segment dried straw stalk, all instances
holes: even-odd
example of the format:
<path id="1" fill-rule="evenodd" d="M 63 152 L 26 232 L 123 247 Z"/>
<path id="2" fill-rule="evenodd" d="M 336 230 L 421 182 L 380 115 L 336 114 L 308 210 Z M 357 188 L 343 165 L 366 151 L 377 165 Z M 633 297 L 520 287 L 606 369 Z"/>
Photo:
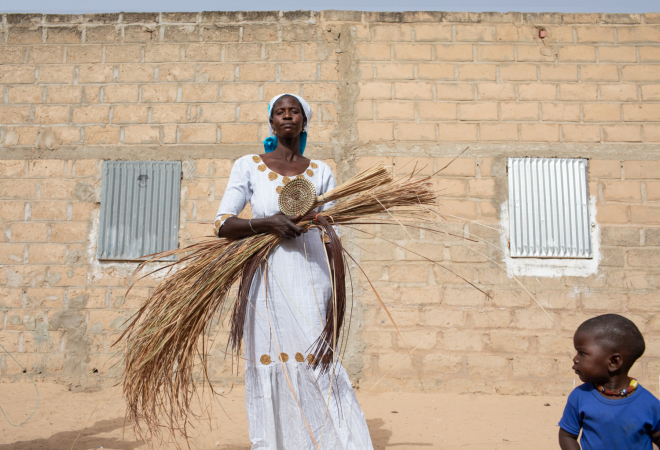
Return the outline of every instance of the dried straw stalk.
<path id="1" fill-rule="evenodd" d="M 210 351 L 207 333 L 215 316 L 226 303 L 232 286 L 239 282 L 239 292 L 231 317 L 230 345 L 235 356 L 239 355 L 249 291 L 254 274 L 280 240 L 276 235 L 261 234 L 238 240 L 213 238 L 187 247 L 153 255 L 138 267 L 137 273 L 148 263 L 170 255 L 179 255 L 180 259 L 150 273 L 173 268 L 177 269 L 164 280 L 135 315 L 119 340 L 125 347 L 125 367 L 122 375 L 123 395 L 127 402 L 127 416 L 141 438 L 161 438 L 163 429 L 174 438 L 178 435 L 186 438 L 190 419 L 197 417 L 190 407 L 196 390 L 195 375 L 200 356 L 202 381 L 213 391 L 207 370 L 206 356 Z M 330 238 L 330 258 L 335 292 L 329 306 L 326 324 L 313 348 L 313 365 L 327 371 L 336 354 L 346 308 L 343 249 L 332 225 L 351 224 L 372 215 L 388 212 L 392 208 L 411 217 L 424 214 L 425 206 L 435 205 L 435 196 L 429 178 L 410 178 L 395 180 L 380 162 L 318 198 L 313 208 L 338 199 L 337 205 L 318 214 L 313 212 L 301 218 L 298 224 L 305 232 L 313 227 L 322 228 Z"/>

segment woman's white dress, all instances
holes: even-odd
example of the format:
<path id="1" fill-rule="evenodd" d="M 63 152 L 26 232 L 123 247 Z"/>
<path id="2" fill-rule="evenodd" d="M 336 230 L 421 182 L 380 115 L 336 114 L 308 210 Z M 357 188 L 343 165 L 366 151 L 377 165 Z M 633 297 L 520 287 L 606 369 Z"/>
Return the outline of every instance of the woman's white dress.
<path id="1" fill-rule="evenodd" d="M 307 358 L 325 323 L 326 308 L 332 292 L 327 260 L 320 231 L 313 229 L 297 238 L 282 241 L 272 252 L 255 276 L 251 288 L 244 329 L 246 404 L 250 438 L 253 449 L 288 450 L 325 449 L 373 449 L 366 421 L 346 373 L 338 360 L 328 372 L 321 374 L 307 363 Z M 294 176 L 286 177 L 269 170 L 258 155 L 248 155 L 236 160 L 216 218 L 216 230 L 229 217 L 239 215 L 249 200 L 254 218 L 269 217 L 279 212 L 278 201 L 279 191 Z M 318 195 L 335 187 L 334 174 L 324 162 L 314 160 L 301 176 L 312 182 Z"/>

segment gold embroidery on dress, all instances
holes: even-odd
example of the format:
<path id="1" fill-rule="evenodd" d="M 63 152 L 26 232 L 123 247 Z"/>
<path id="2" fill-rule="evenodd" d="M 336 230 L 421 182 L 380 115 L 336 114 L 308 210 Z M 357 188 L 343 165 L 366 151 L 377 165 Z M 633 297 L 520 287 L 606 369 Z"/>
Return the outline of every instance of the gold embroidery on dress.
<path id="1" fill-rule="evenodd" d="M 306 172 L 307 175 L 311 177 L 315 174 L 314 173 L 311 169 L 307 169 Z"/>
<path id="2" fill-rule="evenodd" d="M 260 361 L 263 365 L 268 365 L 271 363 L 271 359 L 269 355 L 265 354 L 261 356 Z"/>
<path id="3" fill-rule="evenodd" d="M 235 216 L 231 214 L 226 214 L 221 216 L 220 221 L 224 221 L 229 218 Z"/>
<path id="4" fill-rule="evenodd" d="M 307 358 L 307 360 L 309 364 L 314 364 L 316 359 L 315 358 L 313 354 L 309 354 Z"/>
<path id="5" fill-rule="evenodd" d="M 328 355 L 324 355 L 322 358 L 323 365 L 324 364 L 328 364 L 330 361 L 330 356 Z"/>
<path id="6" fill-rule="evenodd" d="M 312 162 L 311 161 L 310 167 L 313 169 L 317 169 L 318 167 L 318 165 L 316 163 Z"/>
<path id="7" fill-rule="evenodd" d="M 268 167 L 264 164 L 262 164 L 257 167 L 259 171 L 264 172 L 267 168 Z"/>
<path id="8" fill-rule="evenodd" d="M 253 156 L 252 158 L 255 163 L 257 163 L 261 162 L 261 158 L 258 156 Z"/>
<path id="9" fill-rule="evenodd" d="M 283 185 L 285 185 L 289 183 L 291 181 L 289 177 L 285 176 L 284 176 L 282 180 Z"/>
<path id="10" fill-rule="evenodd" d="M 278 186 L 276 189 L 277 194 L 281 194 L 281 192 L 283 188 L 282 186 Z"/>
<path id="11" fill-rule="evenodd" d="M 294 178 L 297 179 L 303 178 L 304 180 L 304 175 L 300 174 L 301 175 L 298 175 Z"/>
<path id="12" fill-rule="evenodd" d="M 304 362 L 304 356 L 299 352 L 297 352 L 295 356 L 295 360 L 300 363 L 303 362 Z"/>
<path id="13" fill-rule="evenodd" d="M 276 180 L 278 178 L 278 174 L 275 172 L 270 171 L 268 175 L 268 178 L 272 181 Z"/>
<path id="14" fill-rule="evenodd" d="M 280 360 L 285 363 L 288 361 L 289 357 L 287 353 L 282 352 L 281 354 L 280 352 Z"/>

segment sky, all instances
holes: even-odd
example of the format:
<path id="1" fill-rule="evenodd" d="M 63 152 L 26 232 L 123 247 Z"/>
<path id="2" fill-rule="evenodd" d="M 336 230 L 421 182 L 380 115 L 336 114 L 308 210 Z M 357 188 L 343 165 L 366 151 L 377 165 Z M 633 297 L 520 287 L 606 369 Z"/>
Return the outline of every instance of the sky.
<path id="1" fill-rule="evenodd" d="M 276 2 L 263 0 L 244 0 L 240 2 L 223 0 L 124 0 L 0 0 L 0 12 L 14 13 L 23 12 L 72 14 L 87 13 L 114 12 L 189 12 L 225 10 L 229 11 L 288 10 L 297 10 L 301 9 L 317 11 L 331 9 L 344 10 L 381 11 L 454 11 L 479 12 L 491 11 L 502 12 L 580 12 L 633 13 L 660 12 L 660 0 L 571 0 L 549 1 L 511 0 L 465 0 L 461 1 L 433 0 L 327 0 L 304 3 L 299 0 L 280 0 Z"/>

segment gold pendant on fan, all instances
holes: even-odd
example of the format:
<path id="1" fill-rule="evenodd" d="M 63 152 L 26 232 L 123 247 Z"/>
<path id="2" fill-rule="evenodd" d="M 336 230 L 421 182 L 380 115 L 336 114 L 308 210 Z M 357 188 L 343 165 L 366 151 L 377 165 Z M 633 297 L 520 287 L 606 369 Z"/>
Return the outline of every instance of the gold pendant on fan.
<path id="1" fill-rule="evenodd" d="M 292 180 L 283 187 L 279 196 L 278 203 L 281 212 L 286 215 L 295 215 L 299 214 L 302 216 L 308 213 L 314 205 L 316 200 L 316 193 L 314 185 L 305 178 L 297 178 Z"/>

